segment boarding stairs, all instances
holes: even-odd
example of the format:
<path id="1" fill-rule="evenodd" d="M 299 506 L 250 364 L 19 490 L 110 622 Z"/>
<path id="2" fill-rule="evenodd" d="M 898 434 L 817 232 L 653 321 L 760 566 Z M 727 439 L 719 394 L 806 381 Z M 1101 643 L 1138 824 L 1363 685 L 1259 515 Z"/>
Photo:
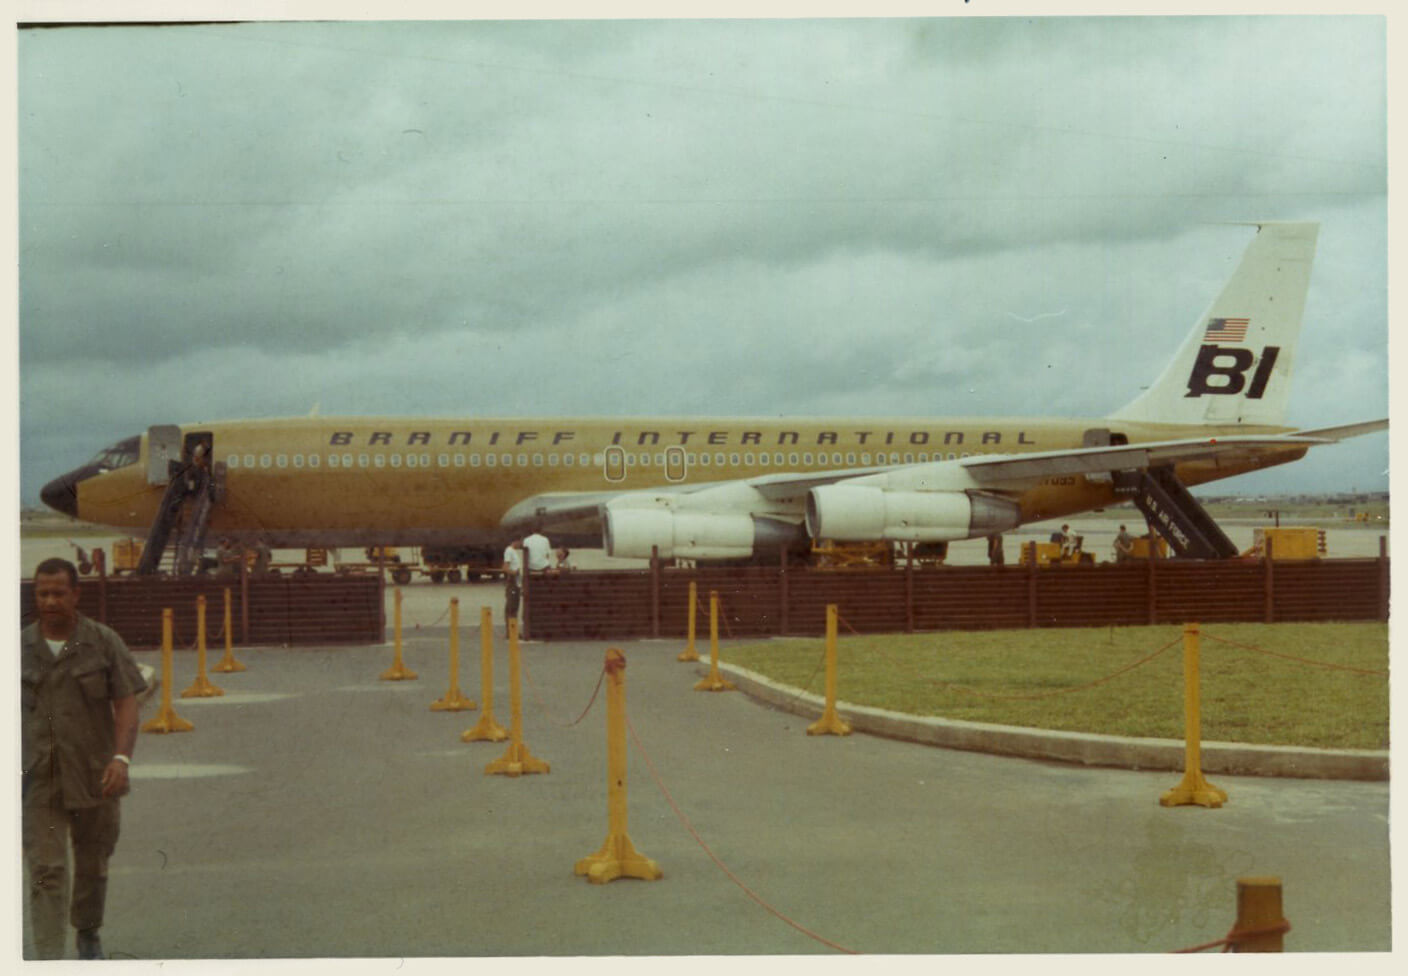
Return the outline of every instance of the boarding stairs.
<path id="1" fill-rule="evenodd" d="M 1213 519 L 1176 477 L 1172 467 L 1163 466 L 1141 471 L 1117 472 L 1115 476 L 1116 494 L 1127 495 L 1144 516 L 1151 528 L 1164 538 L 1179 557 L 1199 559 L 1223 559 L 1237 556 L 1240 552 Z"/>
<path id="2" fill-rule="evenodd" d="M 180 533 L 175 543 L 174 574 L 180 576 L 190 575 L 199 568 L 207 528 L 215 500 L 215 483 L 207 469 L 192 465 L 178 471 L 168 484 L 155 519 L 150 529 L 135 574 L 152 575 L 158 572 L 173 530 L 180 524 Z"/>

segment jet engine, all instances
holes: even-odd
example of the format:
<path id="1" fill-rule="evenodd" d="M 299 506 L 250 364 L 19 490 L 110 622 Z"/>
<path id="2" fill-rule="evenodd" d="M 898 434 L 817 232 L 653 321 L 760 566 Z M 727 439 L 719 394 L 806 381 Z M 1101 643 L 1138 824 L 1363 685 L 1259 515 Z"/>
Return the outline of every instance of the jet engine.
<path id="1" fill-rule="evenodd" d="M 1021 524 L 1018 504 L 1000 497 L 975 491 L 902 491 L 862 485 L 834 484 L 812 488 L 807 497 L 806 524 L 811 538 L 841 541 L 876 541 L 947 542 L 1001 533 Z"/>
<path id="2" fill-rule="evenodd" d="M 649 559 L 655 546 L 661 558 L 720 560 L 747 559 L 800 541 L 804 536 L 800 525 L 744 514 L 677 512 L 664 508 L 617 508 L 607 505 L 603 522 L 604 549 L 609 556 Z"/>

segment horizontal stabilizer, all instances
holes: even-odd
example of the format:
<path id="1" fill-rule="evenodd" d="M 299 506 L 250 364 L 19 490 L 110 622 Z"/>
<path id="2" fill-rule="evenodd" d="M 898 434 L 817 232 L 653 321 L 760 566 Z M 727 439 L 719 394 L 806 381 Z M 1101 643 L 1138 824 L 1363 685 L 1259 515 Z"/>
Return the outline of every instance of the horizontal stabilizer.
<path id="1" fill-rule="evenodd" d="M 1295 432 L 1295 436 L 1314 438 L 1327 441 L 1336 442 L 1344 439 L 1387 430 L 1389 426 L 1389 419 L 1385 419 Z"/>

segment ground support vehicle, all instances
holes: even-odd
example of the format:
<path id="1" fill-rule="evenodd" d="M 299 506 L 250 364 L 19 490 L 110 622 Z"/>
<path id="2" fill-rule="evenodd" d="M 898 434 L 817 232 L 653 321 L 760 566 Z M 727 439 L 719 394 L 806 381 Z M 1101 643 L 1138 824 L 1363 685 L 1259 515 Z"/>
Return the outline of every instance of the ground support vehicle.
<path id="1" fill-rule="evenodd" d="M 1083 535 L 1070 536 L 1071 543 L 1027 541 L 1022 544 L 1020 561 L 1021 565 L 1035 565 L 1039 568 L 1054 566 L 1070 566 L 1094 564 L 1095 560 L 1093 554 L 1083 551 Z"/>

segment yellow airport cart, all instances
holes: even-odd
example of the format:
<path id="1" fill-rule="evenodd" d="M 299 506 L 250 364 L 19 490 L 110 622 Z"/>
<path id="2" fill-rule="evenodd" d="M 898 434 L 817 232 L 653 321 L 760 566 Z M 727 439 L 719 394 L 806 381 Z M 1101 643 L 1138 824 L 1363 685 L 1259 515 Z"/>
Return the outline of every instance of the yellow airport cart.
<path id="1" fill-rule="evenodd" d="M 1258 527 L 1254 529 L 1252 547 L 1243 553 L 1244 557 L 1264 560 L 1268 541 L 1273 561 L 1314 559 L 1323 557 L 1326 552 L 1325 530 L 1313 527 Z"/>

